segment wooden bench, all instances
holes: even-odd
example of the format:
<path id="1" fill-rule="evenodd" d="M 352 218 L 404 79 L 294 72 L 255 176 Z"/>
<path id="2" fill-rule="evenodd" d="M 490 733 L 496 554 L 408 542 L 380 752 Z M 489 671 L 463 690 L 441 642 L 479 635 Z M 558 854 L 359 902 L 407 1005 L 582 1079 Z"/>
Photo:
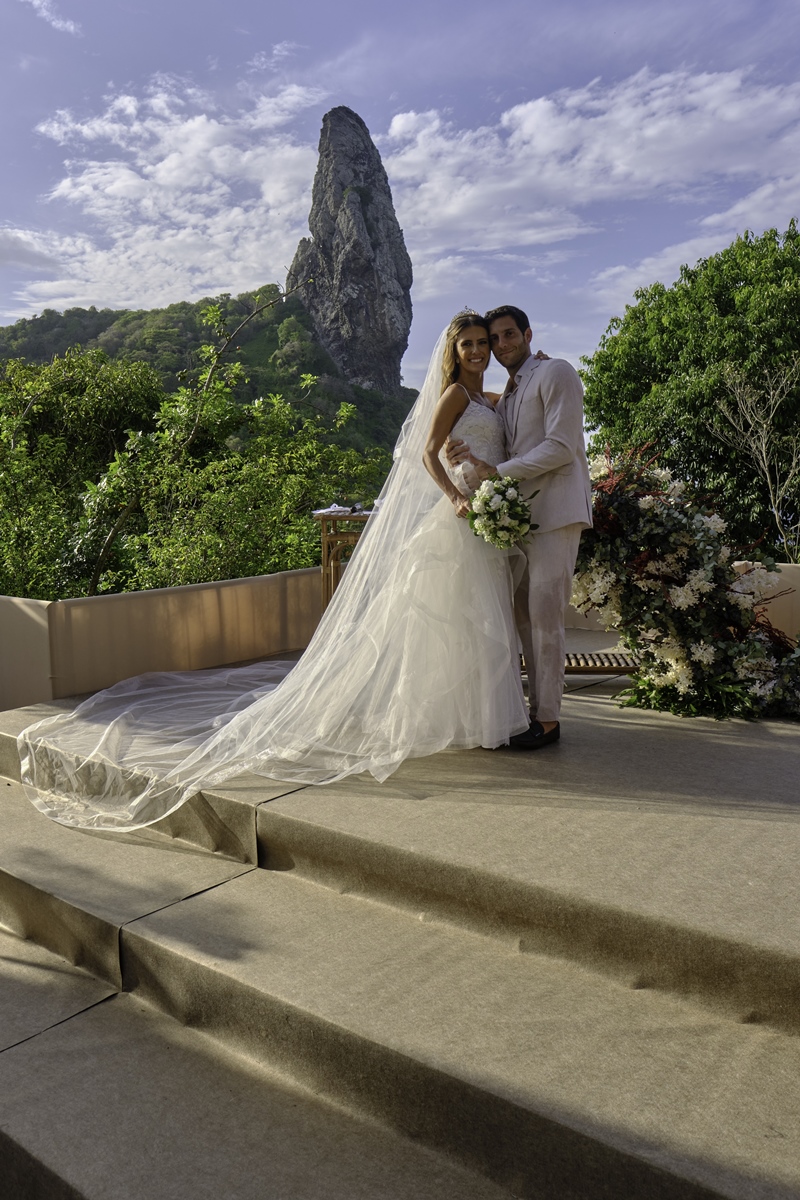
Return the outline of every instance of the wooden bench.
<path id="1" fill-rule="evenodd" d="M 636 665 L 629 655 L 623 652 L 597 652 L 593 653 L 567 653 L 565 669 L 566 674 L 623 674 L 630 673 L 636 669 Z"/>

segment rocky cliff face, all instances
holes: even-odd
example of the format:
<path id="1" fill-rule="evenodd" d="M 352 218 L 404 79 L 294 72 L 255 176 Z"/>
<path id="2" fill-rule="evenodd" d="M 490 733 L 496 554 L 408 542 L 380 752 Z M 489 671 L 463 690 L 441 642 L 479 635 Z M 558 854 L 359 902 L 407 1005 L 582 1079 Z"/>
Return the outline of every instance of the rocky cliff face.
<path id="1" fill-rule="evenodd" d="M 361 117 L 343 105 L 328 112 L 323 119 L 309 221 L 311 237 L 301 240 L 287 279 L 287 289 L 310 277 L 312 281 L 299 294 L 312 319 L 321 342 L 349 382 L 394 396 L 400 389 L 400 363 L 408 341 L 412 312 L 410 297 L 412 267 L 394 209 L 388 180 L 379 154 Z"/>

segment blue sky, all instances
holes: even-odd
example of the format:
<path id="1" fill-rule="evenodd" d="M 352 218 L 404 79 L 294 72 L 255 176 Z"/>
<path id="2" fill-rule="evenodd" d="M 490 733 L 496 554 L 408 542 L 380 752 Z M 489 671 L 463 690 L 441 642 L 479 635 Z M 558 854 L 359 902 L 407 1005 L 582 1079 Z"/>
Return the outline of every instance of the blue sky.
<path id="1" fill-rule="evenodd" d="M 389 6 L 363 2 L 170 0 L 3 0 L 0 81 L 4 165 L 0 183 L 0 322 L 66 306 L 150 307 L 282 279 L 307 222 L 321 116 L 333 105 L 347 104 L 363 116 L 382 154 L 414 267 L 414 324 L 404 367 L 406 383 L 419 385 L 435 335 L 457 309 L 513 301 L 530 311 L 537 345 L 577 363 L 643 283 L 674 280 L 681 265 L 718 250 L 744 229 L 784 228 L 800 210 L 800 7 L 795 0 L 671 0 L 671 4 L 621 0 L 506 0 L 500 5 L 412 0 Z"/>

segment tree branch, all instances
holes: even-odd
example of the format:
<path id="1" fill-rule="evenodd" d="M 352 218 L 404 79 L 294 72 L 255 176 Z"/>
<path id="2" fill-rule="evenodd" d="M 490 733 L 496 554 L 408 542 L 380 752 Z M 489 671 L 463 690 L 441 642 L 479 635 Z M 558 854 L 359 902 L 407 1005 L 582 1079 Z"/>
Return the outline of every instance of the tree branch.
<path id="1" fill-rule="evenodd" d="M 728 427 L 723 426 L 719 420 L 708 424 L 711 431 L 727 445 L 749 457 L 766 484 L 773 518 L 787 558 L 796 562 L 800 556 L 800 518 L 788 519 L 785 512 L 787 498 L 794 495 L 800 486 L 800 438 L 796 433 L 780 434 L 776 424 L 781 407 L 796 389 L 800 380 L 800 358 L 796 357 L 791 363 L 765 373 L 762 388 L 757 388 L 739 371 L 729 366 L 724 379 L 733 403 L 718 400 L 718 408 Z"/>
<path id="2" fill-rule="evenodd" d="M 262 312 L 280 303 L 287 297 L 295 293 L 312 280 L 308 278 L 287 291 L 281 292 L 277 297 L 255 308 L 225 339 L 222 345 L 216 349 L 198 398 L 198 405 L 194 425 L 187 440 L 184 444 L 183 449 L 187 449 L 194 441 L 198 432 L 203 410 L 203 403 L 213 377 L 217 370 L 221 360 L 233 342 L 247 325 Z"/>
<path id="3" fill-rule="evenodd" d="M 115 541 L 139 501 L 138 492 L 124 507 L 108 534 L 103 544 L 92 575 L 87 592 L 88 597 L 96 594 L 100 576 L 108 560 Z"/>

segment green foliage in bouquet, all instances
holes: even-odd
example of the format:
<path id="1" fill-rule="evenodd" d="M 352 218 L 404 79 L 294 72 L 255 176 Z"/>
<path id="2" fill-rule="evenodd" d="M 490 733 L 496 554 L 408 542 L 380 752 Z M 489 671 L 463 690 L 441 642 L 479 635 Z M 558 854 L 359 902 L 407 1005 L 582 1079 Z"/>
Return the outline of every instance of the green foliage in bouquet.
<path id="1" fill-rule="evenodd" d="M 595 610 L 605 628 L 619 630 L 622 641 L 638 665 L 622 703 L 687 716 L 800 716 L 800 650 L 770 624 L 762 597 L 780 583 L 773 560 L 751 548 L 748 552 L 749 566 L 737 569 L 733 566 L 734 551 L 725 539 L 727 524 L 715 510 L 640 451 L 592 461 L 594 528 L 582 537 L 571 601 L 581 611 Z"/>

